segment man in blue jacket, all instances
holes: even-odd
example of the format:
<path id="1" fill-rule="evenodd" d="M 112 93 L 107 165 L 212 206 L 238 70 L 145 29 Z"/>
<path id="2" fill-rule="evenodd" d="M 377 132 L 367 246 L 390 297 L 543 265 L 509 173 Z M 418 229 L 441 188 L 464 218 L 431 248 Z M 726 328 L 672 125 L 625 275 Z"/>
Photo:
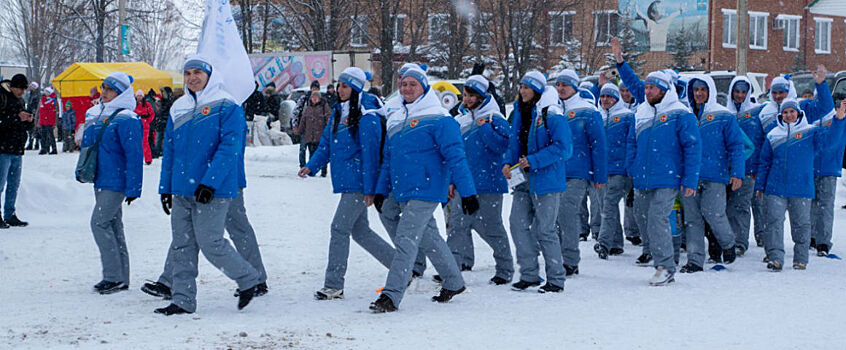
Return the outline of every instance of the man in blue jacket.
<path id="1" fill-rule="evenodd" d="M 762 209 L 762 201 L 754 196 L 754 191 L 760 152 L 765 138 L 765 134 L 759 116 L 764 105 L 751 102 L 751 82 L 746 76 L 736 76 L 729 85 L 729 97 L 726 106 L 729 111 L 734 114 L 741 129 L 751 142 L 754 147 L 752 154 L 747 158 L 744 168 L 746 173 L 741 187 L 735 191 L 729 191 L 726 208 L 726 214 L 736 238 L 735 245 L 738 256 L 742 256 L 748 249 L 748 244 L 750 225 L 750 219 L 754 216 L 754 237 L 758 246 L 763 246 L 763 230 L 765 220 Z"/>
<path id="2" fill-rule="evenodd" d="M 672 82 L 672 77 L 663 71 L 649 73 L 645 82 L 646 103 L 640 105 L 635 116 L 635 127 L 629 131 L 627 154 L 627 169 L 632 176 L 635 192 L 635 208 L 641 234 L 646 235 L 650 253 L 641 260 L 649 261 L 654 257 L 655 272 L 649 284 L 655 286 L 665 285 L 674 281 L 675 267 L 673 247 L 668 218 L 677 195 L 681 191 L 685 197 L 693 197 L 696 193 L 701 157 L 700 137 L 695 118 L 684 105 L 680 103 Z"/>
<path id="3" fill-rule="evenodd" d="M 462 196 L 462 211 L 470 216 L 480 208 L 470 171 L 468 167 L 458 124 L 442 106 L 434 90 L 430 88 L 425 72 L 418 67 L 410 67 L 403 75 L 400 90 L 404 102 L 401 108 L 389 112 L 386 123 L 387 130 L 382 165 L 376 192 L 384 197 L 389 191 L 400 206 L 402 214 L 396 230 L 395 246 L 396 252 L 391 263 L 385 286 L 379 298 L 369 306 L 373 312 L 394 312 L 400 303 L 412 274 L 413 265 L 419 249 L 433 250 L 433 254 L 428 256 L 434 265 L 442 264 L 449 269 L 441 272 L 443 282 L 440 294 L 431 299 L 438 302 L 447 302 L 465 290 L 464 281 L 447 245 L 440 236 L 432 234 L 428 227 L 436 226 L 433 214 L 439 203 L 447 203 L 449 183 L 451 179 Z"/>
<path id="4" fill-rule="evenodd" d="M 165 213 L 170 207 L 173 236 L 172 244 L 174 253 L 172 304 L 154 311 L 166 315 L 196 312 L 196 277 L 198 273 L 198 255 L 201 250 L 207 260 L 238 284 L 239 296 L 238 309 L 246 307 L 258 291 L 259 272 L 240 255 L 223 236 L 229 206 L 239 193 L 239 172 L 242 140 L 245 127 L 244 111 L 226 90 L 222 73 L 214 74 L 214 68 L 208 59 L 195 54 L 185 62 L 183 70 L 187 93 L 173 104 L 166 129 L 159 191 Z"/>
<path id="5" fill-rule="evenodd" d="M 507 148 L 511 131 L 508 123 L 502 115 L 496 102 L 488 92 L 489 81 L 480 75 L 473 75 L 465 81 L 462 103 L 456 120 L 459 124 L 463 139 L 468 163 L 479 198 L 480 209 L 476 215 L 466 215 L 462 213 L 459 193 L 455 193 L 454 186 L 450 186 L 451 191 L 448 206 L 447 241 L 458 265 L 473 265 L 473 249 L 471 232 L 472 228 L 491 246 L 496 266 L 496 274 L 489 282 L 496 285 L 503 285 L 511 281 L 514 271 L 513 263 L 508 236 L 502 221 L 503 194 L 508 192 L 507 180 L 500 175 L 502 160 Z"/>
<path id="6" fill-rule="evenodd" d="M 604 186 L 607 181 L 606 165 L 606 137 L 601 114 L 593 105 L 580 97 L 578 93 L 579 78 L 575 71 L 567 69 L 561 72 L 556 79 L 556 87 L 559 99 L 572 136 L 573 155 L 566 162 L 567 190 L 563 192 L 557 220 L 562 249 L 563 262 L 567 277 L 579 273 L 578 266 L 580 261 L 579 236 L 581 223 L 579 215 L 571 215 L 581 210 L 580 206 L 587 196 L 588 186 L 593 186 L 598 190 Z"/>
<path id="7" fill-rule="evenodd" d="M 726 215 L 726 185 L 731 185 L 731 191 L 737 191 L 741 187 L 745 173 L 744 140 L 735 116 L 724 107 L 716 102 L 717 90 L 712 78 L 705 75 L 698 75 L 688 81 L 687 98 L 698 122 L 702 152 L 697 192 L 697 196 L 681 197 L 684 212 L 686 241 L 688 263 L 680 269 L 681 273 L 693 273 L 702 271 L 705 262 L 704 227 L 706 221 L 710 226 L 722 250 L 722 260 L 729 265 L 735 260 L 735 235 Z"/>
<path id="8" fill-rule="evenodd" d="M 625 106 L 625 102 L 621 99 L 620 92 L 617 86 L 612 83 L 605 83 L 600 92 L 600 110 L 604 124 L 607 144 L 607 163 L 608 183 L 605 197 L 603 201 L 602 220 L 598 241 L 594 247 L 600 259 L 607 259 L 608 255 L 619 255 L 623 253 L 623 231 L 620 222 L 619 202 L 632 190 L 632 181 L 625 168 L 627 139 L 630 130 L 634 125 L 634 114 Z"/>
<path id="9" fill-rule="evenodd" d="M 91 219 L 91 228 L 100 253 L 103 275 L 103 280 L 93 287 L 99 294 L 109 294 L 128 289 L 129 281 L 129 259 L 123 227 L 121 203 L 125 201 L 128 205 L 141 196 L 142 180 L 142 155 L 141 140 L 143 136 L 141 121 L 133 112 L 136 105 L 131 84 L 132 78 L 122 72 L 113 72 L 103 80 L 102 88 L 101 103 L 90 108 L 86 113 L 85 126 L 81 143 L 82 148 L 93 146 L 99 141 L 97 156 L 97 166 L 94 184 L 95 204 Z"/>

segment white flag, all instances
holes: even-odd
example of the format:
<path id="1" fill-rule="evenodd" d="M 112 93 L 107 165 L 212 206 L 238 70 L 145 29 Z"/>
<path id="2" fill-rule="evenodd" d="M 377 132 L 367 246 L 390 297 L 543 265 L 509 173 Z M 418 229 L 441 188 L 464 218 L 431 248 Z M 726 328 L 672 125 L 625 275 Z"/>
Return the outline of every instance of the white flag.
<path id="1" fill-rule="evenodd" d="M 213 74 L 223 74 L 224 89 L 241 105 L 252 93 L 255 89 L 255 85 L 252 68 L 246 51 L 233 18 L 229 0 L 207 0 L 205 15 L 197 49 L 197 53 L 211 60 L 214 68 Z"/>

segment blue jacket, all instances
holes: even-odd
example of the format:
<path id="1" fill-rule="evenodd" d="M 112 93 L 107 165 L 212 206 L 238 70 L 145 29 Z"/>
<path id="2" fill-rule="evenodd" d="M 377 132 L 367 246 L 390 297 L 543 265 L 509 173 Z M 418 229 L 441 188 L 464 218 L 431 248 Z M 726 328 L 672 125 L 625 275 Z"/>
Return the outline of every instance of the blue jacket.
<path id="1" fill-rule="evenodd" d="M 628 175 L 626 167 L 626 158 L 627 144 L 629 132 L 634 126 L 634 114 L 629 109 L 625 107 L 625 103 L 621 99 L 608 110 L 600 109 L 602 116 L 605 129 L 607 148 L 607 171 L 608 175 Z"/>
<path id="2" fill-rule="evenodd" d="M 518 164 L 520 153 L 520 131 L 522 118 L 531 117 L 532 121 L 528 135 L 527 156 L 530 166 L 528 173 L 528 178 L 530 193 L 540 196 L 551 193 L 562 192 L 566 191 L 566 162 L 573 154 L 572 136 L 569 126 L 562 115 L 563 111 L 558 103 L 558 95 L 556 89 L 548 85 L 540 100 L 532 111 L 532 116 L 522 116 L 517 101 L 514 105 L 510 142 L 504 160 L 505 164 L 514 165 Z M 547 109 L 545 121 L 542 115 L 544 109 Z"/>
<path id="3" fill-rule="evenodd" d="M 240 185 L 247 185 L 241 174 L 245 137 L 245 120 L 244 111 L 229 94 L 222 90 L 221 83 L 217 83 L 210 79 L 207 87 L 196 96 L 190 92 L 176 100 L 171 108 L 165 132 L 159 193 L 193 197 L 198 184 L 202 184 L 215 189 L 214 197 L 225 198 L 234 198 L 238 196 Z"/>
<path id="4" fill-rule="evenodd" d="M 76 127 L 76 119 L 75 110 L 72 108 L 65 110 L 62 114 L 62 124 L 61 126 L 63 130 L 68 130 L 73 131 Z"/>
<path id="5" fill-rule="evenodd" d="M 566 163 L 566 170 L 567 178 L 579 178 L 600 184 L 607 183 L 607 142 L 601 114 L 591 103 L 581 98 L 577 93 L 568 99 L 561 101 L 572 137 L 573 153 Z"/>
<path id="6" fill-rule="evenodd" d="M 835 148 L 838 143 L 834 141 L 841 139 L 846 121 L 834 118 L 828 130 L 823 130 L 808 123 L 803 114 L 794 124 L 786 124 L 779 118 L 777 127 L 768 134 L 761 155 L 757 178 L 755 186 L 755 191 L 763 191 L 767 194 L 788 198 L 808 198 L 813 199 L 815 195 L 814 174 L 814 158 L 810 154 L 818 154 Z"/>
<path id="7" fill-rule="evenodd" d="M 379 173 L 380 149 L 382 134 L 381 116 L 377 112 L 382 107 L 378 99 L 367 93 L 360 93 L 359 106 L 362 113 L 356 134 L 352 134 L 349 125 L 349 109 L 344 113 L 345 106 L 349 106 L 349 101 L 337 104 L 333 107 L 331 116 L 321 136 L 320 143 L 317 150 L 306 165 L 311 171 L 310 175 L 314 176 L 318 170 L 331 163 L 331 175 L 334 193 L 363 193 L 367 195 L 375 194 Z M 338 124 L 334 132 L 336 120 Z"/>
<path id="8" fill-rule="evenodd" d="M 239 161 L 238 184 L 238 188 L 243 189 L 247 187 L 247 184 L 245 170 L 245 152 L 247 140 L 247 136 L 249 132 L 249 128 L 245 122 L 240 145 L 241 145 L 241 152 L 239 155 Z"/>
<path id="9" fill-rule="evenodd" d="M 738 123 L 741 129 L 747 137 L 754 147 L 751 156 L 747 156 L 745 167 L 746 174 L 756 174 L 759 162 L 760 154 L 766 135 L 760 119 L 760 114 L 764 105 L 751 102 L 751 93 L 747 93 L 746 99 L 740 104 L 735 103 L 732 99 L 731 94 L 736 83 L 744 81 L 751 86 L 751 83 L 747 77 L 743 76 L 736 76 L 729 85 L 728 95 L 728 99 L 726 103 L 726 107 L 730 112 L 735 114 Z"/>
<path id="10" fill-rule="evenodd" d="M 831 176 L 841 177 L 842 162 L 844 154 L 844 148 L 846 148 L 846 137 L 840 137 L 838 138 L 829 138 L 828 141 L 833 145 L 822 150 L 815 155 L 814 168 L 814 174 L 816 177 Z M 833 110 L 827 115 L 812 123 L 817 126 L 821 133 L 833 133 L 832 126 L 834 123 L 835 111 Z"/>
<path id="11" fill-rule="evenodd" d="M 678 189 L 682 186 L 693 189 L 697 188 L 701 161 L 701 144 L 699 131 L 695 117 L 684 105 L 680 103 L 674 89 L 669 89 L 661 102 L 654 106 L 647 103 L 641 103 L 635 115 L 635 127 L 630 128 L 627 151 L 627 168 L 633 179 L 634 188 L 642 190 L 664 188 Z"/>
<path id="12" fill-rule="evenodd" d="M 446 203 L 450 181 L 454 183 L 461 196 L 468 197 L 477 194 L 467 162 L 458 124 L 443 107 L 435 91 L 430 88 L 417 100 L 411 103 L 403 104 L 401 108 L 389 111 L 386 123 L 387 131 L 384 146 L 382 166 L 377 186 L 376 193 L 387 195 L 390 190 L 397 202 L 405 202 L 411 200 Z"/>
<path id="13" fill-rule="evenodd" d="M 645 84 L 625 61 L 622 63 L 617 64 L 617 70 L 623 83 L 633 96 L 637 105 L 643 104 L 645 100 Z"/>
<path id="14" fill-rule="evenodd" d="M 500 113 L 499 108 L 494 99 L 488 96 L 480 106 L 473 110 L 460 109 L 461 113 L 456 119 L 460 126 L 468 163 L 477 192 L 482 193 L 508 193 L 507 181 L 501 172 L 503 157 L 508 147 L 509 137 L 511 133 L 510 125 Z"/>
<path id="15" fill-rule="evenodd" d="M 140 119 L 132 112 L 135 107 L 135 101 L 130 88 L 109 103 L 105 103 L 91 107 L 86 113 L 86 119 L 81 144 L 82 148 L 94 145 L 103 127 L 103 122 L 119 109 L 124 109 L 113 117 L 104 132 L 97 154 L 97 167 L 94 185 L 94 189 L 121 192 L 127 197 L 141 197 L 142 179 L 143 152 L 142 148 L 143 130 Z"/>
<path id="16" fill-rule="evenodd" d="M 693 84 L 699 81 L 704 81 L 709 87 L 709 98 L 699 109 L 693 108 L 699 127 L 702 152 L 699 180 L 703 180 L 728 184 L 731 177 L 743 179 L 745 175 L 744 137 L 734 114 L 724 107 L 716 102 L 717 89 L 712 78 L 704 75 L 699 75 L 689 80 L 687 89 L 688 99 L 691 106 L 696 106 Z"/>

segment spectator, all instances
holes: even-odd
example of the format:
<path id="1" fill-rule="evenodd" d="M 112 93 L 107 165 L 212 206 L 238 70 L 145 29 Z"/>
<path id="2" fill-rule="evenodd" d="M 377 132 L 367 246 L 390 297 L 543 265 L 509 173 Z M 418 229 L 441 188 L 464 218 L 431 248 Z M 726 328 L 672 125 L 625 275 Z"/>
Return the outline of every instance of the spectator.
<path id="1" fill-rule="evenodd" d="M 70 101 L 66 101 L 64 105 L 64 111 L 62 114 L 62 120 L 61 127 L 63 130 L 63 152 L 73 152 L 75 149 L 74 133 L 76 125 L 76 118 L 75 111 Z"/>
<path id="2" fill-rule="evenodd" d="M 152 106 L 145 97 L 143 91 L 139 89 L 135 92 L 136 106 L 134 111 L 141 120 L 143 128 L 143 137 L 142 141 L 144 160 L 145 164 L 150 165 L 152 161 L 152 154 L 148 140 L 150 131 L 150 125 L 155 114 Z"/>
<path id="3" fill-rule="evenodd" d="M 33 115 L 33 120 L 38 119 L 39 105 L 41 96 L 41 92 L 39 89 L 39 84 L 33 81 L 29 84 L 26 96 L 24 96 L 25 106 L 25 110 L 29 113 Z M 39 146 L 40 144 L 37 130 L 36 129 L 36 123 L 33 122 L 27 131 L 27 141 L 26 150 L 39 150 Z"/>
<path id="4" fill-rule="evenodd" d="M 27 88 L 27 78 L 21 74 L 17 74 L 10 80 L 0 81 L 0 191 L 5 187 L 5 198 L 3 215 L 0 219 L 0 230 L 13 226 L 25 226 L 29 224 L 18 219 L 15 212 L 15 203 L 21 178 L 22 158 L 28 130 L 33 122 L 33 117 L 31 113 L 27 112 L 21 99 Z"/>
<path id="5" fill-rule="evenodd" d="M 248 98 L 244 103 L 245 117 L 247 121 L 253 121 L 256 114 L 261 114 L 264 107 L 264 95 L 260 92 L 258 83 L 256 82 L 254 91 Z"/>
<path id="6" fill-rule="evenodd" d="M 276 92 L 276 88 L 275 83 L 272 82 L 266 86 L 263 91 L 265 104 L 263 110 L 261 110 L 264 114 L 268 116 L 267 122 L 269 129 L 271 122 L 279 119 L 279 111 L 281 102 L 281 98 Z M 280 124 L 280 128 L 282 127 Z"/>
<path id="7" fill-rule="evenodd" d="M 152 127 L 154 131 L 154 141 L 152 146 L 153 158 L 161 157 L 162 153 L 162 144 L 171 107 L 174 100 L 174 91 L 169 87 L 163 87 L 160 102 L 160 107 L 153 122 Z"/>
<path id="8" fill-rule="evenodd" d="M 49 87 L 45 89 L 44 94 L 41 98 L 41 103 L 39 106 L 39 130 L 40 142 L 42 146 L 39 155 L 50 154 L 57 154 L 56 140 L 54 134 L 54 128 L 56 124 L 57 107 L 56 104 L 56 93 Z"/>
<path id="9" fill-rule="evenodd" d="M 293 112 L 291 122 L 292 130 L 295 134 L 299 134 L 298 127 L 299 121 L 304 107 L 310 95 L 303 95 L 297 100 L 296 107 Z M 307 148 L 303 142 L 300 142 L 299 153 L 299 162 L 300 168 L 305 167 L 306 163 L 306 159 L 305 157 Z M 320 88 L 319 81 L 313 80 L 310 86 L 310 92 L 319 91 Z"/>
<path id="10" fill-rule="evenodd" d="M 331 84 L 328 84 L 326 88 L 326 92 L 325 96 L 330 108 L 334 108 L 334 107 L 339 101 L 339 97 L 335 89 L 334 85 L 330 83 Z"/>
<path id="11" fill-rule="evenodd" d="M 305 107 L 302 113 L 298 130 L 301 137 L 301 144 L 305 144 L 309 153 L 309 160 L 313 157 L 319 145 L 322 133 L 328 122 L 332 109 L 326 100 L 321 96 L 320 92 L 312 92 L 310 98 Z M 325 165 L 321 170 L 320 177 L 326 177 L 327 169 Z"/>

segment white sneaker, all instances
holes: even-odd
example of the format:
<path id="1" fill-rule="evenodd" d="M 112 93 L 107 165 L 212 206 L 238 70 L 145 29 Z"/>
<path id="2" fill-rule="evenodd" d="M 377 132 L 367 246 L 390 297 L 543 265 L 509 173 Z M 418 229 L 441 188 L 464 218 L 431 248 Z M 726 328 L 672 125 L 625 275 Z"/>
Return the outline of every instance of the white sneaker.
<path id="1" fill-rule="evenodd" d="M 652 286 L 663 286 L 668 284 L 674 282 L 674 272 L 668 272 L 665 267 L 659 265 L 656 269 L 655 273 L 648 283 Z"/>
<path id="2" fill-rule="evenodd" d="M 326 288 L 322 288 L 314 294 L 315 299 L 320 300 L 344 299 L 343 289 Z"/>

